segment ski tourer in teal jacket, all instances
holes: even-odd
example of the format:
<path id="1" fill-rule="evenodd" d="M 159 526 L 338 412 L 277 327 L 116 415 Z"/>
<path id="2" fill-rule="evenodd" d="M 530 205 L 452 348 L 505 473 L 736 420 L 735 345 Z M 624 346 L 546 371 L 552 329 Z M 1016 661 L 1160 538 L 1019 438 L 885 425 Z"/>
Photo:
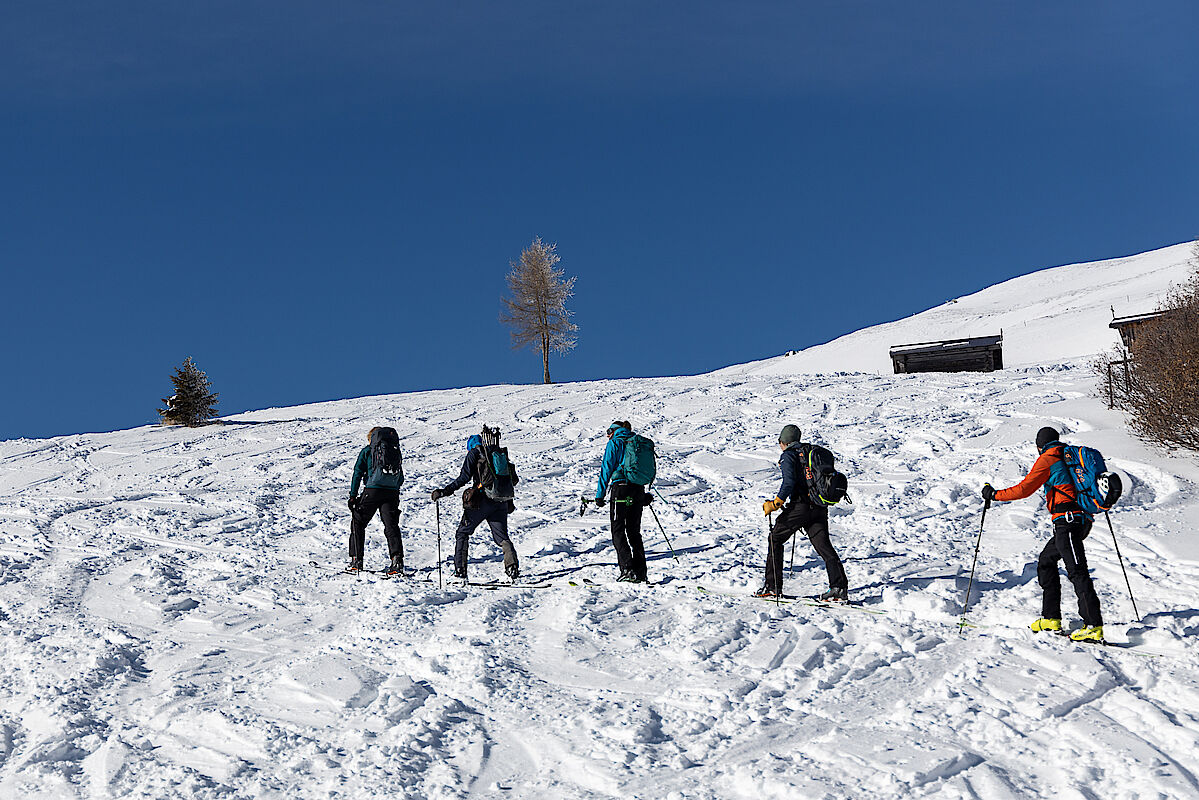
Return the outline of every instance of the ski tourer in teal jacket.
<path id="1" fill-rule="evenodd" d="M 365 489 L 398 489 L 403 485 L 403 473 L 390 475 L 381 472 L 373 481 L 369 477 L 372 471 L 371 448 L 369 444 L 361 450 L 354 467 L 351 489 L 350 493 L 352 497 L 357 496 L 360 483 L 365 479 Z"/>
<path id="2" fill-rule="evenodd" d="M 613 423 L 608 430 L 611 434 L 601 464 L 595 499 L 602 500 L 611 484 L 628 480 L 622 468 L 625 448 L 629 438 L 633 435 L 631 429 Z"/>

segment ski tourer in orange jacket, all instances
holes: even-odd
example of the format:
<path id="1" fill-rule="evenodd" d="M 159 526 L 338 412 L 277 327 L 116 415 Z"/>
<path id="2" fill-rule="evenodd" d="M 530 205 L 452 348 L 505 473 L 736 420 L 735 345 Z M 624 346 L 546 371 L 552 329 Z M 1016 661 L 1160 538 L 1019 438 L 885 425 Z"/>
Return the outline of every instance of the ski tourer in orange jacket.
<path id="1" fill-rule="evenodd" d="M 1025 478 L 1015 486 L 994 491 L 994 500 L 1005 502 L 1028 498 L 1044 485 L 1046 507 L 1054 519 L 1070 514 L 1080 514 L 1090 518 L 1076 502 L 1076 487 L 1062 456 L 1063 444 L 1055 438 L 1051 441 L 1037 444 L 1041 453 Z"/>

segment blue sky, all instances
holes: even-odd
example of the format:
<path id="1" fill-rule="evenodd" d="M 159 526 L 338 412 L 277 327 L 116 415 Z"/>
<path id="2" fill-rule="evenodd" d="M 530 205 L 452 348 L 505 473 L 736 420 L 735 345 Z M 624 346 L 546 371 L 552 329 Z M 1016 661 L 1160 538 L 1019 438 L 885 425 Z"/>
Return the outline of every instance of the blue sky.
<path id="1" fill-rule="evenodd" d="M 226 412 L 369 394 L 541 379 L 538 354 L 512 350 L 497 317 L 508 264 L 536 235 L 557 243 L 566 274 L 577 276 L 578 348 L 550 362 L 555 381 L 700 372 L 818 343 L 863 326 L 898 318 L 1035 268 L 1139 252 L 1199 236 L 1199 6 L 1193 2 L 1020 4 L 943 2 L 437 3 L 377 2 L 9 3 L 0 33 L 0 249 L 6 301 L 0 314 L 0 438 L 122 428 L 153 421 L 171 370 L 189 355 L 211 375 Z"/>

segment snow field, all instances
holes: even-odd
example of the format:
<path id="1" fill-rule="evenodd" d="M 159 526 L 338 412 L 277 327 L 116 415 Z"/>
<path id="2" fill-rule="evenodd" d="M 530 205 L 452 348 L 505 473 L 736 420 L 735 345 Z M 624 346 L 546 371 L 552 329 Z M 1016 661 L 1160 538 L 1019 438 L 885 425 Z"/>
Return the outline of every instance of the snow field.
<path id="1" fill-rule="evenodd" d="M 13 797 L 450 798 L 1197 797 L 1199 667 L 1195 463 L 1146 451 L 1123 432 L 1121 419 L 1094 399 L 1084 370 L 1048 368 L 983 375 L 742 377 L 729 375 L 417 393 L 253 412 L 201 430 L 155 429 L 0 443 L 0 791 Z M 345 560 L 351 463 L 372 424 L 394 424 L 401 433 L 406 472 L 401 521 L 408 565 L 435 579 L 436 535 L 429 491 L 458 473 L 467 436 L 497 422 L 522 478 L 511 526 L 525 573 L 551 581 L 551 588 L 484 590 L 344 576 L 308 567 L 310 558 L 335 567 Z M 1044 423 L 1102 451 L 1125 476 L 1128 493 L 1113 521 L 1144 620 L 1135 624 L 1109 532 L 1097 526 L 1087 545 L 1111 640 L 1139 648 L 1086 648 L 1026 630 L 1040 609 L 1034 562 L 1050 526 L 1033 498 L 988 512 L 971 605 L 976 627 L 960 637 L 956 626 L 982 510 L 979 486 L 1014 484 L 1034 460 L 1033 434 Z M 766 524 L 759 504 L 778 487 L 777 432 L 788 421 L 837 454 L 855 503 L 834 509 L 831 528 L 857 600 L 882 615 L 700 594 L 695 586 L 747 593 L 761 584 Z M 680 559 L 674 563 L 649 512 L 643 522 L 653 587 L 617 584 L 605 512 L 577 516 L 579 493 L 592 492 L 608 422 L 625 417 L 658 443 L 661 500 L 654 505 Z M 806 541 L 798 542 L 788 592 L 812 595 L 826 586 L 823 566 Z M 500 578 L 501 558 L 484 528 L 472 537 L 472 580 Z M 442 555 L 450 556 L 457 500 L 442 500 Z M 378 521 L 368 531 L 367 566 L 386 563 Z M 1072 589 L 1064 584 L 1064 611 L 1075 625 Z M 585 577 L 605 585 L 572 587 L 566 581 Z"/>
<path id="2" fill-rule="evenodd" d="M 1120 342 L 1117 332 L 1108 326 L 1114 314 L 1123 317 L 1154 311 L 1172 285 L 1181 283 L 1193 272 L 1194 242 L 1187 242 L 1127 257 L 1047 268 L 1022 275 L 896 321 L 868 327 L 797 353 L 729 367 L 719 372 L 726 375 L 786 375 L 848 371 L 891 374 L 889 348 L 896 345 L 1003 334 L 1003 361 L 1007 368 L 1076 362 L 1112 348 Z"/>

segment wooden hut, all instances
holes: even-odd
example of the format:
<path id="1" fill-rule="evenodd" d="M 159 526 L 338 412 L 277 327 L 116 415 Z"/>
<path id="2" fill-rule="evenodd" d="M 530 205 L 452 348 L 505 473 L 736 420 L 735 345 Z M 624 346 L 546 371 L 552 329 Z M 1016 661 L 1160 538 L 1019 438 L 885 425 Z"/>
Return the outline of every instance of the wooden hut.
<path id="1" fill-rule="evenodd" d="M 1137 332 L 1147 323 L 1161 317 L 1168 312 L 1156 311 L 1137 315 L 1115 318 L 1109 323 L 1109 328 L 1117 330 L 1125 347 L 1130 349 L 1136 338 Z"/>
<path id="2" fill-rule="evenodd" d="M 1002 352 L 1002 332 L 1000 335 L 898 345 L 891 347 L 889 351 L 895 374 L 926 372 L 961 372 L 966 371 L 987 372 L 1003 369 Z"/>

